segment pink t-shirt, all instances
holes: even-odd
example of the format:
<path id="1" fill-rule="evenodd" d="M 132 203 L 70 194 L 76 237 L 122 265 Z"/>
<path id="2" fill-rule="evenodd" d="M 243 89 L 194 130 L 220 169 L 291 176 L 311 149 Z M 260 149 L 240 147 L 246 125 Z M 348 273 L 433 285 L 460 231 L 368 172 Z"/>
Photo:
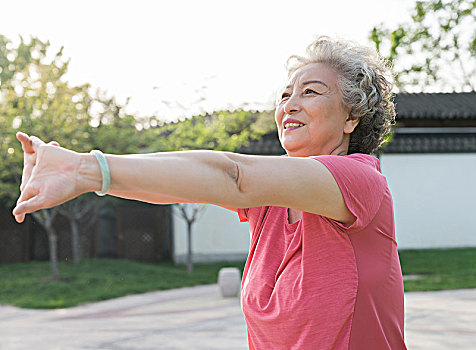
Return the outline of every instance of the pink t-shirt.
<path id="1" fill-rule="evenodd" d="M 346 156 L 323 156 L 311 157 L 327 166 L 337 182 L 349 209 L 357 219 L 349 228 L 334 220 L 319 215 L 303 212 L 300 221 L 289 224 L 287 207 L 259 207 L 237 210 L 241 221 L 249 221 L 251 236 L 250 252 L 244 270 L 242 286 L 242 306 L 247 325 L 250 349 L 263 350 L 278 349 L 321 350 L 340 349 L 389 349 L 396 350 L 405 349 L 403 330 L 404 317 L 403 284 L 395 237 L 392 199 L 385 178 L 380 172 L 378 160 L 374 157 L 362 154 L 353 154 Z"/>

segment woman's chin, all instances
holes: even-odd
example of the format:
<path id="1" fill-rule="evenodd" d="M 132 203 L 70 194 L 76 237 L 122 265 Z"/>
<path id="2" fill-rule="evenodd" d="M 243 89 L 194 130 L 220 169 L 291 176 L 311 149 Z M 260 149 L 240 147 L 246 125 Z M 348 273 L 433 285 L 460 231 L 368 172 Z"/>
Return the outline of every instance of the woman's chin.
<path id="1" fill-rule="evenodd" d="M 305 148 L 302 144 L 303 143 L 295 142 L 293 139 L 293 142 L 286 141 L 288 140 L 284 140 L 280 143 L 286 152 L 288 156 L 293 157 L 305 157 L 313 155 L 314 154 L 308 154 L 309 150 Z"/>
<path id="2" fill-rule="evenodd" d="M 285 140 L 280 140 L 281 142 L 282 147 L 285 149 L 288 154 L 291 152 L 297 152 L 304 147 L 303 146 L 303 145 L 298 142 L 295 141 L 297 140 L 289 140 L 283 139 Z"/>
<path id="3" fill-rule="evenodd" d="M 311 156 L 311 154 L 308 154 L 302 150 L 296 150 L 284 148 L 286 152 L 289 157 L 304 157 Z"/>

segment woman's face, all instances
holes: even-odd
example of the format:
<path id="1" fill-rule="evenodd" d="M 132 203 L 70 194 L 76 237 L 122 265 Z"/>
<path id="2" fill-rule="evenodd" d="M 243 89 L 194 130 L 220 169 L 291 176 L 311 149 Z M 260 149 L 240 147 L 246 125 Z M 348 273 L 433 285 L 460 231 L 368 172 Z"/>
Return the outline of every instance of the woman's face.
<path id="1" fill-rule="evenodd" d="M 283 91 L 275 113 L 275 118 L 281 143 L 289 156 L 303 157 L 315 155 L 346 154 L 348 149 L 350 134 L 358 124 L 358 120 L 348 118 L 350 110 L 345 108 L 342 102 L 342 97 L 337 85 L 338 75 L 324 63 L 314 63 L 305 66 L 296 71 Z"/>

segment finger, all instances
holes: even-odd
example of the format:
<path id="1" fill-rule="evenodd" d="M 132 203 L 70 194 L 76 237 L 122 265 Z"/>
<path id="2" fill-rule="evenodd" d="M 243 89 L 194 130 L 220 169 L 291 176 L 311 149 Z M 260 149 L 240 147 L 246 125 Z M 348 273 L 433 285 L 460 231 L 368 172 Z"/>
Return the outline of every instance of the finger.
<path id="1" fill-rule="evenodd" d="M 22 222 L 24 219 L 26 214 L 29 214 L 34 212 L 42 208 L 43 201 L 40 195 L 33 197 L 30 199 L 19 204 L 19 205 L 14 208 L 13 213 L 17 222 Z"/>
<path id="2" fill-rule="evenodd" d="M 22 175 L 22 179 L 21 183 L 20 190 L 23 191 L 30 178 L 33 171 L 34 167 L 36 164 L 36 160 L 30 159 L 26 153 L 24 156 L 24 166 Z"/>
<path id="3" fill-rule="evenodd" d="M 17 200 L 17 204 L 15 208 L 13 209 L 12 214 L 14 215 L 15 219 L 18 223 L 22 223 L 25 219 L 26 214 L 25 213 L 21 213 L 18 208 L 20 203 L 22 202 L 18 201 Z"/>
<path id="4" fill-rule="evenodd" d="M 34 153 L 34 151 L 30 137 L 26 134 L 22 132 L 18 132 L 16 135 L 18 141 L 21 142 L 23 151 L 26 153 Z"/>
<path id="5" fill-rule="evenodd" d="M 60 147 L 60 144 L 59 143 L 55 141 L 52 141 L 47 144 L 51 145 Z"/>
<path id="6" fill-rule="evenodd" d="M 35 136 L 31 136 L 30 139 L 32 143 L 32 147 L 35 152 L 38 151 L 38 148 L 46 143 L 42 141 L 42 140 Z"/>
<path id="7" fill-rule="evenodd" d="M 28 182 L 24 181 L 25 174 L 23 174 L 22 179 L 22 183 L 20 187 L 21 191 L 20 195 L 16 203 L 16 207 L 14 208 L 12 212 L 15 217 L 15 218 L 19 223 L 23 222 L 25 218 L 25 214 L 23 213 L 18 213 L 17 207 L 18 208 L 19 207 L 21 203 L 26 201 L 30 199 L 38 194 L 38 190 L 33 190 L 31 186 L 29 188 L 28 186 Z"/>
<path id="8" fill-rule="evenodd" d="M 38 196 L 30 199 L 25 202 L 23 202 L 19 205 L 13 209 L 13 214 L 15 217 L 15 219 L 18 223 L 22 223 L 25 219 L 26 214 L 29 214 L 41 209 L 41 201 L 38 197 Z"/>
<path id="9" fill-rule="evenodd" d="M 17 132 L 16 137 L 20 143 L 21 142 L 24 153 L 24 167 L 22 175 L 22 182 L 20 188 L 21 191 L 23 191 L 30 178 L 33 168 L 36 162 L 36 158 L 35 151 L 33 147 L 33 140 L 26 134 L 22 132 Z"/>
<path id="10" fill-rule="evenodd" d="M 23 192 L 31 176 L 33 170 L 33 166 L 29 165 L 30 164 L 25 164 L 24 169 L 22 175 L 22 181 L 20 187 L 20 191 Z"/>
<path id="11" fill-rule="evenodd" d="M 21 203 L 26 201 L 30 199 L 38 194 L 38 191 L 33 190 L 32 191 L 31 186 L 26 185 L 28 186 L 25 186 L 25 189 L 21 192 L 16 204 L 16 207 L 18 207 Z"/>
<path id="12" fill-rule="evenodd" d="M 23 222 L 25 218 L 25 214 L 16 215 L 13 213 L 17 213 L 15 211 L 16 207 L 12 210 L 12 214 L 15 218 L 15 219 L 18 223 L 22 223 Z M 16 205 L 17 206 L 18 206 L 20 199 L 18 199 Z"/>
<path id="13" fill-rule="evenodd" d="M 19 223 L 22 223 L 25 219 L 26 215 L 24 214 L 20 214 L 22 215 L 18 215 L 14 216 L 16 221 Z"/>

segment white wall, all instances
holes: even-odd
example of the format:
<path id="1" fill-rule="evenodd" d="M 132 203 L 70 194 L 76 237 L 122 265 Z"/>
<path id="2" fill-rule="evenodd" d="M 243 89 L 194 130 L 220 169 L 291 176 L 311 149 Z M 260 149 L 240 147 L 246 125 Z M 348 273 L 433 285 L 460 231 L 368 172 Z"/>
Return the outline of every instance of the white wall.
<path id="1" fill-rule="evenodd" d="M 381 156 L 381 169 L 387 179 L 394 201 L 397 240 L 400 249 L 438 248 L 476 246 L 476 154 L 389 154 Z M 229 261 L 246 259 L 249 247 L 248 223 L 240 223 L 236 213 L 208 204 L 202 218 L 194 225 L 192 241 L 195 261 Z M 174 253 L 176 262 L 184 262 L 186 258 L 186 225 L 184 220 L 175 213 L 174 218 Z"/>
<path id="2" fill-rule="evenodd" d="M 400 249 L 413 248 L 434 248 L 476 246 L 476 154 L 414 154 L 410 155 L 384 154 L 381 158 L 381 165 L 382 173 L 386 176 L 394 201 L 397 241 Z"/>
<path id="3" fill-rule="evenodd" d="M 240 223 L 236 213 L 213 205 L 206 205 L 205 210 L 198 221 L 193 225 L 192 238 L 192 249 L 195 262 L 224 261 L 233 261 L 244 260 L 248 254 L 250 239 L 248 223 Z M 187 228 L 185 220 L 180 217 L 177 208 L 174 208 L 173 222 L 174 228 L 174 260 L 181 263 L 185 261 L 187 249 Z"/>

